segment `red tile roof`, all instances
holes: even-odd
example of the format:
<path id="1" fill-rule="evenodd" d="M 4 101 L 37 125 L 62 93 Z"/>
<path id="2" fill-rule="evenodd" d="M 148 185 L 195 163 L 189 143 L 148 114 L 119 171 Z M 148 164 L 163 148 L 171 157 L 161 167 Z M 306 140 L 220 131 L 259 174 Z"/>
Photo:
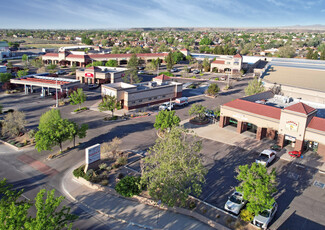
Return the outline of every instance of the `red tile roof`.
<path id="1" fill-rule="evenodd" d="M 274 107 L 262 104 L 260 104 L 253 102 L 240 99 L 235 99 L 237 100 L 231 101 L 223 105 L 224 106 L 225 106 L 248 112 L 255 114 L 272 118 L 280 120 L 281 110 L 282 109 Z"/>
<path id="2" fill-rule="evenodd" d="M 19 80 L 28 81 L 35 82 L 44 83 L 56 85 L 56 84 L 61 85 L 67 84 L 71 82 L 63 81 L 50 80 L 46 79 L 32 78 L 22 78 Z"/>
<path id="3" fill-rule="evenodd" d="M 313 117 L 312 119 L 307 126 L 309 128 L 318 130 L 323 131 L 325 132 L 325 119 L 323 118 L 317 117 Z"/>
<path id="4" fill-rule="evenodd" d="M 133 55 L 131 54 L 89 54 L 88 56 L 91 58 L 95 59 L 98 58 L 129 58 Z M 155 58 L 163 56 L 167 56 L 169 54 L 167 53 L 140 53 L 135 55 L 137 55 L 137 57 L 155 57 Z"/>
<path id="5" fill-rule="evenodd" d="M 242 55 L 238 53 L 233 57 L 237 57 L 242 58 Z"/>
<path id="6" fill-rule="evenodd" d="M 65 57 L 70 58 L 76 58 L 83 59 L 87 56 L 85 55 L 78 55 L 74 54 L 70 54 Z"/>
<path id="7" fill-rule="evenodd" d="M 42 56 L 45 56 L 57 57 L 60 55 L 57 53 L 47 53 Z"/>
<path id="8" fill-rule="evenodd" d="M 188 51 L 188 50 L 184 48 L 185 49 L 181 49 L 181 51 Z"/>
<path id="9" fill-rule="evenodd" d="M 283 109 L 293 111 L 295 112 L 302 113 L 306 115 L 316 110 L 316 109 L 305 104 L 301 102 L 297 103 L 293 105 L 289 106 Z"/>
<path id="10" fill-rule="evenodd" d="M 225 61 L 223 60 L 216 60 L 211 63 L 220 64 L 225 64 Z"/>
<path id="11" fill-rule="evenodd" d="M 157 79 L 161 80 L 166 81 L 170 80 L 170 77 L 167 76 L 163 74 L 162 74 L 158 76 L 153 79 Z"/>

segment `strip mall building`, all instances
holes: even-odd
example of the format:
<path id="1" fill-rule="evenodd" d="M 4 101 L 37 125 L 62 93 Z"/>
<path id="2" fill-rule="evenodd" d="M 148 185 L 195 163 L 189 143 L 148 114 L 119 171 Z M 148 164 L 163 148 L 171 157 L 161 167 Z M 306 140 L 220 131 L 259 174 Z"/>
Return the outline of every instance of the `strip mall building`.
<path id="1" fill-rule="evenodd" d="M 239 134 L 248 131 L 256 133 L 256 139 L 260 140 L 264 138 L 277 139 L 278 145 L 282 148 L 287 145 L 291 145 L 297 151 L 311 150 L 318 153 L 325 159 L 325 119 L 317 116 L 317 109 L 291 98 L 275 95 L 270 91 L 262 93 L 238 99 L 227 103 L 221 106 L 220 120 L 219 124 L 221 128 L 230 125 L 236 127 Z"/>

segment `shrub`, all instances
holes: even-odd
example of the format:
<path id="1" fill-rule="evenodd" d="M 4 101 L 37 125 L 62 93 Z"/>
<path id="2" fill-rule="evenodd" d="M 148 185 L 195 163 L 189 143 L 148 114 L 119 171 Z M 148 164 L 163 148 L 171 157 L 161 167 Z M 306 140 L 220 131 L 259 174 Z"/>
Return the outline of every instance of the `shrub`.
<path id="1" fill-rule="evenodd" d="M 22 143 L 16 143 L 16 145 L 15 146 L 19 148 L 23 147 L 25 145 Z"/>
<path id="2" fill-rule="evenodd" d="M 107 166 L 107 164 L 105 163 L 103 163 L 99 165 L 99 169 L 104 170 Z"/>
<path id="3" fill-rule="evenodd" d="M 77 178 L 82 177 L 86 176 L 85 175 L 84 171 L 85 167 L 83 164 L 82 166 L 81 166 L 73 171 L 73 175 Z"/>
<path id="4" fill-rule="evenodd" d="M 193 84 L 189 86 L 188 87 L 188 88 L 193 89 L 197 88 L 195 87 L 197 86 Z"/>
<path id="5" fill-rule="evenodd" d="M 167 76 L 173 77 L 174 75 L 171 73 L 167 71 L 163 72 L 160 72 L 159 75 L 163 74 Z"/>
<path id="6" fill-rule="evenodd" d="M 101 181 L 100 184 L 104 186 L 107 186 L 109 182 L 107 179 L 105 179 Z"/>
<path id="7" fill-rule="evenodd" d="M 34 129 L 33 129 L 29 131 L 28 134 L 29 138 L 32 138 L 30 139 L 34 138 L 37 131 Z"/>
<path id="8" fill-rule="evenodd" d="M 121 157 L 117 158 L 117 159 L 115 163 L 120 166 L 128 164 L 127 163 L 127 157 Z"/>
<path id="9" fill-rule="evenodd" d="M 140 181 L 140 177 L 138 177 L 126 176 L 119 181 L 115 187 L 115 190 L 121 195 L 125 197 L 133 197 L 131 196 L 136 195 L 140 194 L 141 190 Z"/>
<path id="10" fill-rule="evenodd" d="M 242 210 L 240 213 L 240 217 L 243 221 L 250 222 L 253 220 L 254 216 L 254 214 L 246 209 Z"/>
<path id="11" fill-rule="evenodd" d="M 217 81 L 219 81 L 219 78 L 217 77 L 214 79 Z"/>

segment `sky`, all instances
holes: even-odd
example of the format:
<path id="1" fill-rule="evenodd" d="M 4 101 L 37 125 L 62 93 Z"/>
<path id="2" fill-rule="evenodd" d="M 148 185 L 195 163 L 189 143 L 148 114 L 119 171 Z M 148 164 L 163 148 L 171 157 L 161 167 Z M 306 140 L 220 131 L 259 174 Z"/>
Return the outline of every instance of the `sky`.
<path id="1" fill-rule="evenodd" d="M 281 26 L 304 25 L 325 24 L 325 0 L 213 0 L 9 0 L 0 0 L 0 28 L 25 29 L 117 29 L 143 27 L 276 27 Z"/>

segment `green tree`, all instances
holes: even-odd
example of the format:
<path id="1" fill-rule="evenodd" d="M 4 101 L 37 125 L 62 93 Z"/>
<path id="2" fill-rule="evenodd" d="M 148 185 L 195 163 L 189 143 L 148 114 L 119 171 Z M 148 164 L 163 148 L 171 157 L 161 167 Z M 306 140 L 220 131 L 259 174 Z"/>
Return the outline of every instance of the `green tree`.
<path id="1" fill-rule="evenodd" d="M 248 201 L 247 206 L 247 210 L 257 215 L 266 209 L 270 209 L 275 201 L 272 195 L 277 191 L 276 186 L 276 173 L 274 168 L 270 174 L 269 174 L 266 167 L 260 164 L 254 163 L 250 166 L 246 165 L 239 166 L 239 172 L 236 178 L 241 182 L 240 186 L 236 187 L 236 190 L 242 193 L 244 199 Z"/>
<path id="2" fill-rule="evenodd" d="M 11 73 L 0 73 L 0 82 L 3 83 L 7 82 L 13 77 Z"/>
<path id="3" fill-rule="evenodd" d="M 318 60 L 318 51 L 317 50 L 313 53 L 312 58 L 312 59 L 317 60 Z"/>
<path id="4" fill-rule="evenodd" d="M 308 59 L 312 59 L 313 54 L 313 50 L 309 48 L 307 48 L 308 51 L 306 57 Z"/>
<path id="5" fill-rule="evenodd" d="M 82 39 L 82 43 L 86 44 L 87 45 L 93 45 L 93 41 L 89 38 L 83 37 Z"/>
<path id="6" fill-rule="evenodd" d="M 14 190 L 12 185 L 6 183 L 6 179 L 0 180 L 0 229 L 24 229 L 28 230 L 41 229 L 55 230 L 64 229 L 72 229 L 72 221 L 76 220 L 77 216 L 70 213 L 70 208 L 65 206 L 59 208 L 64 198 L 63 196 L 58 197 L 54 197 L 55 190 L 47 191 L 42 188 L 35 198 L 35 203 L 26 200 L 21 197 L 23 190 Z M 36 216 L 34 217 L 29 216 L 29 211 L 31 208 L 36 209 Z"/>
<path id="7" fill-rule="evenodd" d="M 2 123 L 2 135 L 8 135 L 13 137 L 17 136 L 22 132 L 25 130 L 25 126 L 27 123 L 26 118 L 25 120 L 25 115 L 23 112 L 17 111 L 13 111 L 15 112 L 9 113 L 7 114 L 4 119 Z"/>
<path id="8" fill-rule="evenodd" d="M 209 72 L 210 68 L 210 62 L 208 58 L 206 58 L 208 57 L 204 58 L 202 65 L 204 69 L 205 72 Z"/>
<path id="9" fill-rule="evenodd" d="M 102 101 L 99 105 L 98 107 L 100 111 L 111 111 L 112 115 L 112 118 L 114 115 L 114 110 L 116 109 L 120 109 L 121 107 L 120 103 L 117 100 L 115 96 L 107 95 L 104 97 L 103 97 Z"/>
<path id="10" fill-rule="evenodd" d="M 40 68 L 43 66 L 43 63 L 41 59 L 35 58 L 37 59 L 33 59 L 31 62 L 31 65 L 34 67 L 39 69 Z"/>
<path id="11" fill-rule="evenodd" d="M 71 138 L 71 133 L 70 122 L 66 119 L 61 118 L 60 110 L 53 109 L 48 111 L 41 116 L 39 124 L 37 133 L 35 135 L 35 140 L 36 144 L 35 147 L 39 152 L 45 150 L 52 150 L 53 146 L 59 145 L 61 152 L 62 150 L 62 143 L 70 138 Z"/>
<path id="12" fill-rule="evenodd" d="M 167 70 L 169 71 L 173 68 L 174 64 L 174 61 L 172 52 L 169 52 L 166 58 L 165 58 Z"/>
<path id="13" fill-rule="evenodd" d="M 22 60 L 23 62 L 27 62 L 28 60 L 28 55 L 24 54 L 23 56 L 22 54 Z"/>
<path id="14" fill-rule="evenodd" d="M 88 64 L 87 66 L 86 64 L 86 67 L 99 66 L 103 66 L 104 65 L 102 61 L 93 61 L 93 62 Z"/>
<path id="15" fill-rule="evenodd" d="M 205 107 L 201 104 L 196 103 L 192 105 L 189 111 L 189 115 L 191 116 L 194 115 L 200 119 L 202 119 L 200 120 L 204 119 L 204 115 L 206 110 L 206 107 Z"/>
<path id="16" fill-rule="evenodd" d="M 18 78 L 28 75 L 28 72 L 30 71 L 26 70 L 19 70 L 17 73 L 17 77 L 20 77 Z"/>
<path id="17" fill-rule="evenodd" d="M 110 67 L 117 67 L 118 66 L 118 62 L 115 60 L 108 60 L 105 65 L 105 66 Z"/>
<path id="18" fill-rule="evenodd" d="M 325 47 L 324 50 L 321 51 L 320 60 L 325 60 Z"/>
<path id="19" fill-rule="evenodd" d="M 185 58 L 184 54 L 179 51 L 175 52 L 173 52 L 172 55 L 173 55 L 173 59 L 174 63 L 177 63 L 181 61 Z"/>
<path id="20" fill-rule="evenodd" d="M 74 147 L 75 147 L 75 141 L 77 135 L 79 139 L 86 137 L 87 132 L 88 128 L 88 124 L 83 124 L 80 126 L 76 123 L 72 121 L 71 120 L 69 124 L 70 134 L 70 138 L 68 139 L 72 139 Z"/>
<path id="21" fill-rule="evenodd" d="M 82 88 L 78 88 L 78 89 L 72 92 L 69 97 L 70 99 L 70 103 L 73 105 L 79 105 L 79 111 L 81 108 L 81 104 L 85 102 L 87 97 L 85 93 L 84 93 Z"/>
<path id="22" fill-rule="evenodd" d="M 217 96 L 219 91 L 220 91 L 220 90 L 217 84 L 215 83 L 211 83 L 213 84 L 210 84 L 206 92 L 206 94 L 210 95 L 211 96 Z"/>
<path id="23" fill-rule="evenodd" d="M 290 58 L 294 57 L 295 53 L 295 49 L 292 47 L 288 45 L 285 45 L 287 46 L 280 47 L 278 51 L 278 56 L 284 58 Z"/>
<path id="24" fill-rule="evenodd" d="M 175 116 L 175 111 L 161 110 L 156 117 L 155 121 L 154 126 L 157 130 L 165 131 L 166 129 L 169 130 L 174 126 L 178 126 L 180 122 L 180 118 L 176 115 Z"/>
<path id="25" fill-rule="evenodd" d="M 128 62 L 127 67 L 128 69 L 125 76 L 123 78 L 124 82 L 128 82 L 132 84 L 137 83 L 138 83 L 142 80 L 138 77 L 138 69 L 139 61 L 136 55 L 137 54 L 132 54 L 132 55 Z"/>
<path id="26" fill-rule="evenodd" d="M 211 39 L 210 39 L 206 36 L 204 36 L 199 43 L 199 45 L 211 45 L 212 43 Z"/>
<path id="27" fill-rule="evenodd" d="M 13 68 L 13 66 L 12 62 L 8 62 L 7 65 L 8 70 L 9 69 Z"/>
<path id="28" fill-rule="evenodd" d="M 264 92 L 265 89 L 261 80 L 259 80 L 256 76 L 254 79 L 250 81 L 248 85 L 245 89 L 245 94 L 246 96 L 253 95 L 259 93 Z"/>
<path id="29" fill-rule="evenodd" d="M 186 130 L 174 126 L 168 134 L 162 139 L 158 138 L 154 146 L 150 148 L 147 157 L 144 157 L 142 171 L 142 183 L 147 186 L 150 196 L 156 200 L 160 200 L 165 204 L 172 207 L 179 202 L 183 207 L 190 193 L 199 197 L 202 191 L 202 185 L 205 181 L 206 170 L 203 165 L 199 153 L 201 150 L 202 143 L 191 136 L 187 135 Z"/>

